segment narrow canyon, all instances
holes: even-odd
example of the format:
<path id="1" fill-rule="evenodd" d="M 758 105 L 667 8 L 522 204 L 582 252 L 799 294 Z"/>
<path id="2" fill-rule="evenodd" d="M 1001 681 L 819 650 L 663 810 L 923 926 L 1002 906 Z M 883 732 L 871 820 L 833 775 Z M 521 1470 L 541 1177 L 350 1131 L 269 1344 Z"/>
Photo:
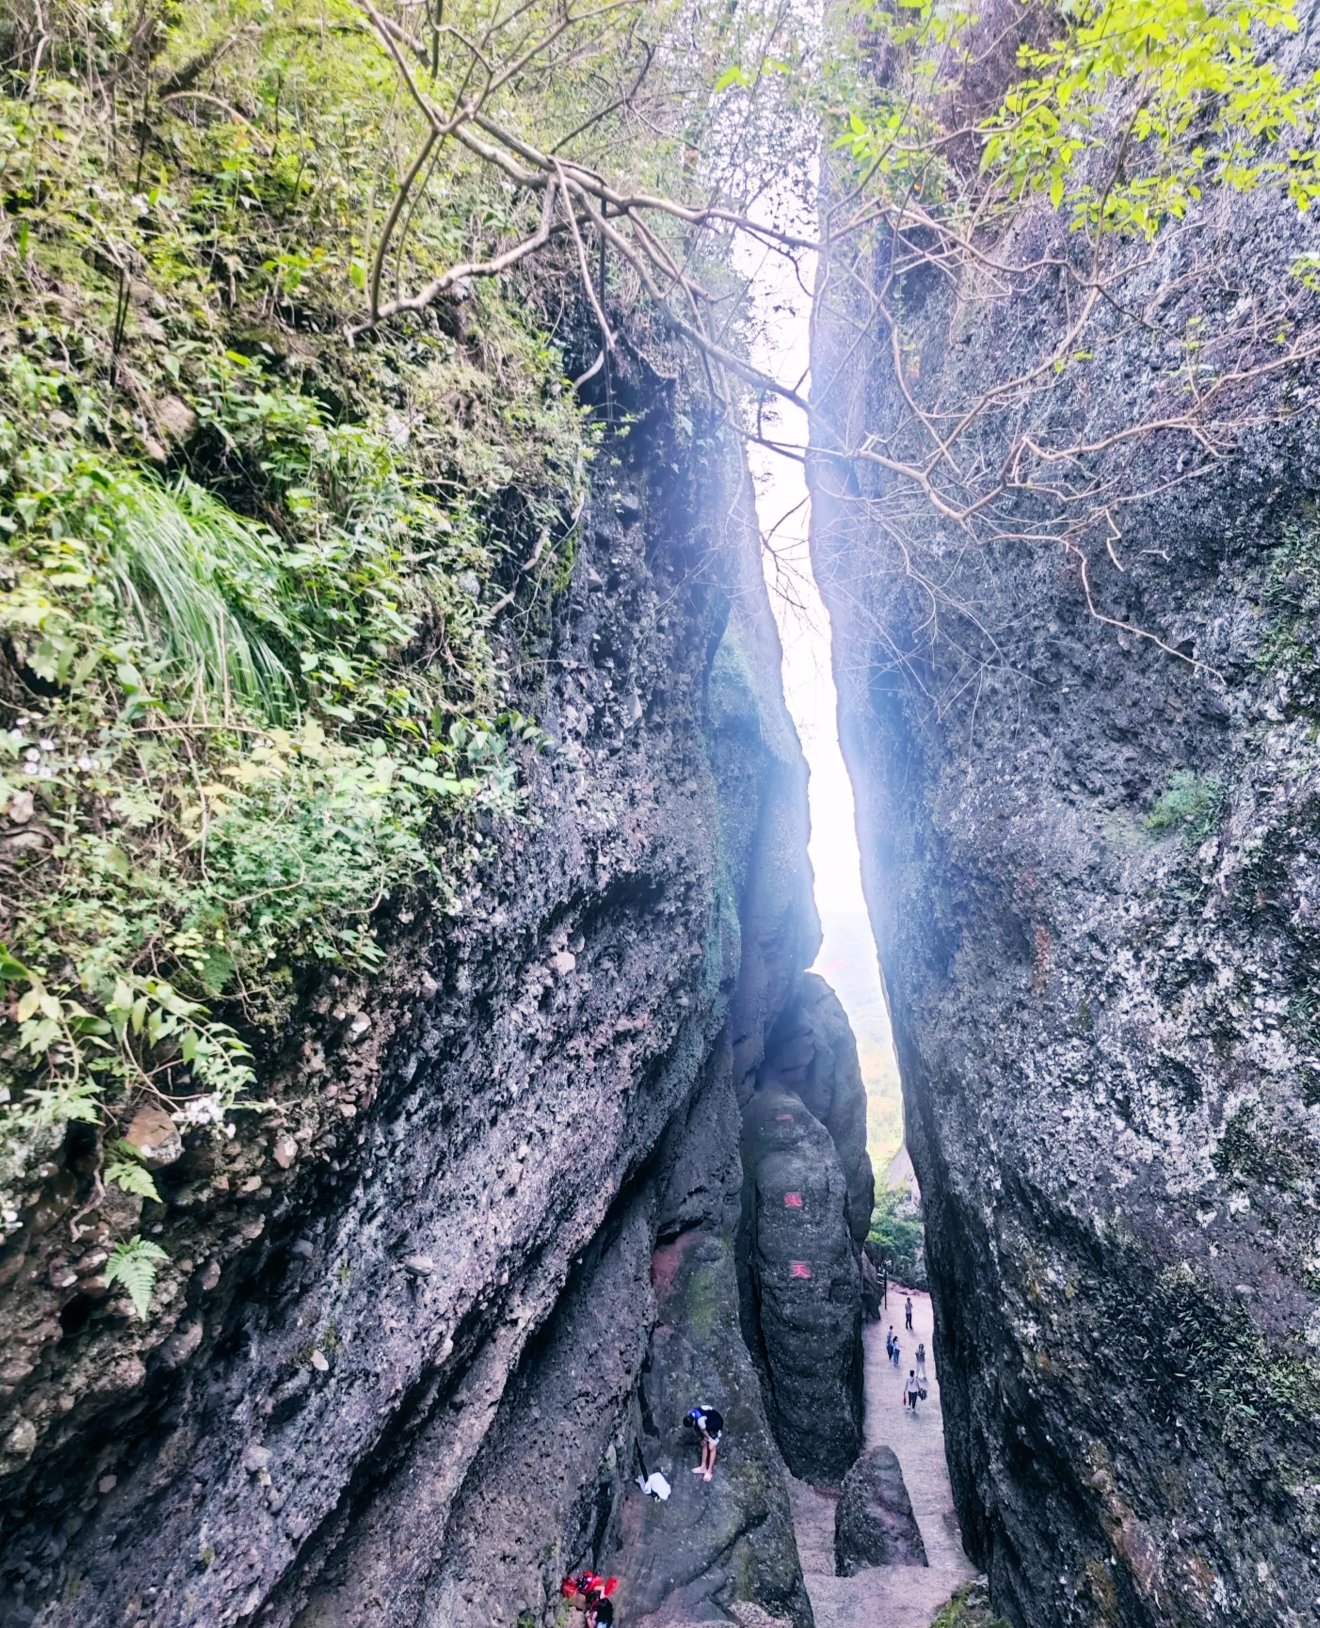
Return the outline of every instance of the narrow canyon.
<path id="1" fill-rule="evenodd" d="M 1320 654 L 1320 6 L 1312 0 L 1050 0 L 807 6 L 399 0 L 14 0 L 0 32 L 0 1628 L 1110 1628 L 1305 1628 L 1320 1618 Z M 819 960 L 807 762 L 785 698 L 785 628 L 819 588 L 873 941 L 902 1089 L 904 1159 L 886 1139 L 884 1074 Z M 721 1416 L 712 1471 L 692 1410 Z M 803 547 L 782 542 L 783 464 Z"/>

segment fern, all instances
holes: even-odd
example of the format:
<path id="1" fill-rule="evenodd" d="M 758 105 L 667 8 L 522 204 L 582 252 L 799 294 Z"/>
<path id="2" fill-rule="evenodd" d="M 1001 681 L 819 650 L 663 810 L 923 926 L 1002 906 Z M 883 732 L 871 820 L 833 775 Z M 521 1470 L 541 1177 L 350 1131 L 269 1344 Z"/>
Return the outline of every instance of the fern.
<path id="1" fill-rule="evenodd" d="M 166 1251 L 156 1244 L 138 1235 L 127 1241 L 116 1245 L 111 1254 L 105 1270 L 106 1279 L 110 1284 L 119 1283 L 128 1294 L 138 1318 L 144 1321 L 149 1312 L 159 1264 L 168 1258 Z"/>
<path id="2" fill-rule="evenodd" d="M 117 1159 L 110 1162 L 105 1169 L 104 1179 L 128 1193 L 159 1203 L 160 1196 L 151 1173 L 140 1164 L 130 1159 Z"/>

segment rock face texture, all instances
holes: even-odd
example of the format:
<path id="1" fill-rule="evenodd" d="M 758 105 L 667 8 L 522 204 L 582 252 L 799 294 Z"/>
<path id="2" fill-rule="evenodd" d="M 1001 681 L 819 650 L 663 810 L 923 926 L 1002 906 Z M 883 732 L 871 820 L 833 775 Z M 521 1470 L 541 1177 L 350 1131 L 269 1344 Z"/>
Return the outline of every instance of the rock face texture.
<path id="1" fill-rule="evenodd" d="M 798 983 L 795 998 L 779 1017 L 769 1037 L 763 1079 L 797 1094 L 808 1111 L 828 1130 L 846 1177 L 852 1234 L 859 1246 L 866 1238 L 874 1205 L 874 1180 L 867 1144 L 867 1101 L 853 1033 L 839 999 L 824 978 L 807 972 Z"/>
<path id="2" fill-rule="evenodd" d="M 927 1557 L 897 1456 L 888 1445 L 867 1448 L 846 1475 L 836 1513 L 835 1552 L 837 1575 L 849 1577 L 866 1568 L 891 1565 L 927 1566 Z"/>
<path id="3" fill-rule="evenodd" d="M 631 1494 L 622 1509 L 609 1567 L 626 1580 L 621 1598 L 631 1620 L 720 1617 L 740 1599 L 758 1601 L 799 1628 L 808 1628 L 812 1620 L 802 1580 L 780 1453 L 766 1421 L 758 1378 L 738 1330 L 737 1288 L 731 1236 L 691 1227 L 658 1248 L 651 1263 L 659 1317 L 640 1387 L 637 1471 L 661 1469 L 673 1490 L 665 1503 Z M 726 1423 L 715 1474 L 710 1484 L 690 1472 L 700 1458 L 694 1437 L 680 1422 L 697 1396 L 718 1405 Z"/>
<path id="4" fill-rule="evenodd" d="M 838 1481 L 860 1449 L 862 1424 L 861 1273 L 848 1219 L 846 1178 L 831 1137 L 794 1092 L 767 1083 L 754 1094 L 743 1111 L 742 1159 L 745 1176 L 743 1216 L 745 1262 L 743 1324 L 761 1358 L 772 1425 L 792 1474 L 805 1479 Z"/>
<path id="5" fill-rule="evenodd" d="M 616 466 L 602 461 L 574 572 L 528 668 L 525 701 L 557 745 L 527 765 L 532 821 L 483 833 L 482 860 L 447 914 L 421 903 L 392 924 L 389 965 L 368 985 L 344 977 L 310 993 L 277 1093 L 287 1107 L 267 1150 L 190 1145 L 159 1179 L 166 1203 L 141 1221 L 169 1250 L 150 1323 L 130 1322 L 79 1239 L 77 1148 L 0 1259 L 4 1328 L 0 1396 L 0 1618 L 7 1628 L 436 1625 L 553 1622 L 559 1580 L 574 1564 L 630 1558 L 628 1617 L 726 1614 L 745 1605 L 809 1628 L 781 1472 L 751 1359 L 737 1338 L 738 1102 L 816 941 L 805 856 L 804 769 L 777 690 L 778 648 L 760 580 L 748 485 L 735 455 L 718 440 L 680 441 L 655 390 Z M 729 1421 L 728 1447 L 710 1487 L 688 1475 L 675 1426 L 693 1399 L 717 1401 Z M 650 1466 L 672 1463 L 675 1499 L 652 1510 L 632 1487 L 639 1439 Z M 819 1194 L 846 1244 L 845 1185 L 837 1163 Z M 636 1547 L 648 1519 L 664 1519 L 665 1543 Z M 314 1092 L 319 1113 L 300 1120 L 299 1101 Z"/>
<path id="6" fill-rule="evenodd" d="M 988 1570 L 996 1607 L 1021 1628 L 1200 1628 L 1313 1622 L 1320 1597 L 1320 1281 L 1317 1276 L 1320 1074 L 1313 992 L 1320 967 L 1320 754 L 1316 753 L 1320 431 L 1315 373 L 1298 366 L 1286 379 L 1243 385 L 1244 420 L 1292 402 L 1286 421 L 1238 435 L 1233 454 L 1190 481 L 1187 442 L 1153 433 L 1124 464 L 1094 467 L 1152 495 L 1125 508 L 1113 559 L 1097 533 L 1088 561 L 1093 604 L 1127 630 L 1092 614 L 1074 554 L 1007 541 L 977 549 L 914 499 L 899 543 L 872 515 L 894 492 L 875 464 L 816 463 L 816 562 L 833 618 L 845 748 L 857 790 L 867 890 L 887 982 L 904 1085 L 909 1143 L 923 1194 L 950 1465 L 969 1554 Z M 1155 244 L 1127 296 L 1177 332 L 1193 317 L 1213 324 L 1270 299 L 1303 231 L 1284 205 L 1260 195 Z M 1042 364 L 1065 319 L 1066 289 L 1046 277 L 1015 301 L 948 299 L 930 279 L 906 290 L 928 399 L 958 404 L 995 379 Z M 1171 363 L 1148 329 L 1034 408 L 1014 401 L 1018 429 L 1094 443 L 1161 399 Z M 813 374 L 842 444 L 901 414 L 884 331 L 867 355 L 841 306 L 823 312 Z M 1044 210 L 1025 210 L 999 247 L 1005 259 L 1070 252 Z M 1007 412 L 983 427 L 984 467 L 999 469 L 1015 433 Z M 1223 269 L 1228 308 L 1205 274 L 1206 255 Z"/>

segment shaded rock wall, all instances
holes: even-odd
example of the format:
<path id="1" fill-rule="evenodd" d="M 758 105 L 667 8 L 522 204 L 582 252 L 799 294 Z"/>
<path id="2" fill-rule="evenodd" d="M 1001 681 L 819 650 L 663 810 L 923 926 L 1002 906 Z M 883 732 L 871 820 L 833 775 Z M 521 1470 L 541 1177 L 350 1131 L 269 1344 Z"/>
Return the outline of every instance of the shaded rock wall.
<path id="1" fill-rule="evenodd" d="M 742 1175 L 737 1153 L 738 1114 L 726 1057 L 719 1060 L 683 1131 L 682 1148 L 665 1194 L 650 1275 L 656 1309 L 653 1333 L 637 1391 L 633 1454 L 626 1462 L 617 1525 L 606 1548 L 608 1569 L 625 1579 L 620 1598 L 630 1621 L 722 1618 L 741 1604 L 758 1603 L 802 1628 L 813 1621 L 801 1577 L 781 1457 L 767 1420 L 757 1373 L 740 1335 L 734 1248 Z M 686 1411 L 698 1400 L 718 1407 L 726 1422 L 715 1475 L 709 1484 L 690 1473 L 700 1457 L 695 1435 L 682 1424 Z M 673 1490 L 667 1502 L 653 1501 L 626 1484 L 626 1476 L 643 1468 L 664 1473 Z"/>
<path id="2" fill-rule="evenodd" d="M 1320 1058 L 1310 993 L 1320 972 L 1315 857 L 1320 825 L 1313 593 L 1320 442 L 1314 374 L 1291 377 L 1287 423 L 1244 434 L 1232 459 L 1125 512 L 1120 572 L 1097 538 L 1092 584 L 1106 614 L 1157 633 L 1174 654 L 1089 614 L 1074 560 L 1017 544 L 971 550 L 914 504 L 903 552 L 865 511 L 890 488 L 875 467 L 816 462 L 816 561 L 833 621 L 845 749 L 857 791 L 865 878 L 892 1007 L 911 1150 L 922 1188 L 951 1472 L 969 1552 L 989 1571 L 996 1604 L 1021 1627 L 1300 1624 L 1313 1620 L 1320 1589 L 1320 1384 L 1316 1246 L 1320 1233 Z M 1257 195 L 1158 243 L 1128 298 L 1181 324 L 1239 300 L 1268 302 L 1305 229 L 1283 206 Z M 1048 277 L 1012 306 L 950 300 L 929 282 L 918 291 L 921 388 L 945 403 L 967 400 L 985 380 L 1036 364 L 1062 323 L 1063 291 Z M 822 315 L 813 373 L 841 442 L 899 413 L 884 333 L 866 350 L 842 295 Z M 1050 402 L 1079 441 L 1103 435 L 1163 389 L 1164 346 L 1150 332 Z M 1153 435 L 1124 476 L 1156 487 L 1177 477 L 1185 447 Z M 1001 246 L 1004 255 L 1067 251 L 1042 213 L 1025 213 Z M 939 612 L 908 569 L 913 556 L 940 593 Z M 985 465 L 997 468 L 1006 447 L 987 434 Z M 1245 393 L 1246 418 L 1279 404 Z"/>
<path id="3" fill-rule="evenodd" d="M 770 1419 L 790 1470 L 800 1478 L 838 1482 L 858 1454 L 862 1437 L 861 1275 L 848 1218 L 847 1181 L 831 1137 L 794 1092 L 767 1083 L 744 1108 L 742 1129 L 744 1290 L 743 1326 L 761 1360 Z"/>
<path id="4" fill-rule="evenodd" d="M 760 581 L 747 479 L 727 444 L 680 438 L 653 396 L 614 468 L 603 458 L 574 573 L 527 671 L 525 703 L 559 745 L 527 766 L 533 821 L 485 834 L 481 861 L 446 915 L 419 901 L 392 924 L 389 967 L 369 985 L 341 977 L 314 994 L 273 1091 L 283 1105 L 263 1146 L 247 1135 L 218 1150 L 195 1135 L 160 1209 L 140 1220 L 169 1249 L 152 1321 L 140 1326 L 72 1282 L 89 1245 L 75 1154 L 0 1262 L 5 1299 L 0 1481 L 0 1622 L 18 1625 L 450 1625 L 553 1616 L 552 1592 L 567 1565 L 615 1543 L 635 1435 L 669 1428 L 638 1389 L 655 1303 L 648 1279 L 657 1237 L 701 1233 L 691 1258 L 718 1266 L 706 1360 L 726 1360 L 744 1447 L 730 1451 L 728 1532 L 777 1526 L 773 1554 L 734 1538 L 735 1573 L 709 1585 L 725 1598 L 763 1599 L 804 1628 L 808 1621 L 770 1437 L 731 1340 L 733 1196 L 739 1188 L 734 1117 L 723 1146 L 685 1141 L 689 1113 L 705 1091 L 730 1092 L 761 1061 L 765 1034 L 815 947 L 805 850 L 804 770 L 777 691 L 778 649 Z M 663 1407 L 689 1383 L 675 1371 Z"/>

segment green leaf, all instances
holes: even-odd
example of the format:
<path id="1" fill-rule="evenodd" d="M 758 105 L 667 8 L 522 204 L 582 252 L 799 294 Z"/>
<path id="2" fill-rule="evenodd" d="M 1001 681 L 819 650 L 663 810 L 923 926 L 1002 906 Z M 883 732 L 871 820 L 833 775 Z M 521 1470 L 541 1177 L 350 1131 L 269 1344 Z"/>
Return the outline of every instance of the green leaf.
<path id="1" fill-rule="evenodd" d="M 138 1318 L 144 1321 L 149 1311 L 159 1265 L 168 1258 L 166 1251 L 156 1244 L 138 1235 L 123 1243 L 116 1245 L 111 1254 L 105 1270 L 106 1279 L 110 1284 L 118 1283 L 126 1290 Z"/>
<path id="2" fill-rule="evenodd" d="M 129 1160 L 115 1160 L 106 1166 L 104 1179 L 124 1191 L 158 1203 L 162 1201 L 151 1173 L 137 1163 Z"/>

